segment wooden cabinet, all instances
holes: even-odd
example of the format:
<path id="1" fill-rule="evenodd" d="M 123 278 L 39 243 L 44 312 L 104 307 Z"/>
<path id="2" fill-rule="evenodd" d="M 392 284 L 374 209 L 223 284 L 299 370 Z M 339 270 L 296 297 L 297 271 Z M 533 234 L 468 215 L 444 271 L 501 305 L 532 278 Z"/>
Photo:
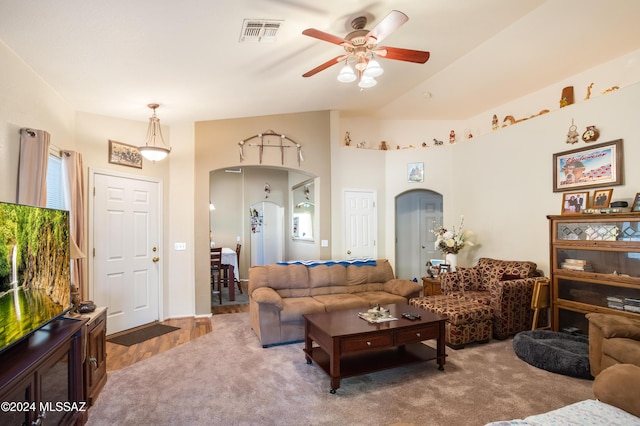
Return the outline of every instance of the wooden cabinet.
<path id="1" fill-rule="evenodd" d="M 429 296 L 438 295 L 442 294 L 441 291 L 440 279 L 438 278 L 422 277 L 423 285 L 423 296 Z"/>
<path id="2" fill-rule="evenodd" d="M 82 382 L 82 344 L 85 319 L 60 318 L 51 322 L 0 354 L 0 400 L 4 404 L 0 414 L 0 424 L 5 425 L 82 425 L 86 420 L 86 410 Z"/>
<path id="3" fill-rule="evenodd" d="M 588 334 L 588 321 L 584 315 L 589 312 L 603 312 L 632 317 L 640 319 L 640 214 L 634 213 L 611 214 L 548 216 L 550 227 L 550 254 L 552 309 L 552 325 L 554 330 Z"/>
<path id="4" fill-rule="evenodd" d="M 94 313 L 82 315 L 88 319 L 86 326 L 86 354 L 84 362 L 84 391 L 86 400 L 89 405 L 93 405 L 94 402 L 107 380 L 106 355 L 106 317 L 107 311 L 105 307 L 95 309 Z"/>

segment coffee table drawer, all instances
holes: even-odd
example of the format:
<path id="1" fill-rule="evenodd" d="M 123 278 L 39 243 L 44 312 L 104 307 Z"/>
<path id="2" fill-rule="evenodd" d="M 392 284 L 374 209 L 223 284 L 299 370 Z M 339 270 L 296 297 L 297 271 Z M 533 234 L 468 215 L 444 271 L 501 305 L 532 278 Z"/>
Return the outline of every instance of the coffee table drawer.
<path id="1" fill-rule="evenodd" d="M 342 339 L 341 344 L 341 352 L 346 353 L 359 351 L 372 349 L 374 348 L 389 347 L 393 346 L 393 336 L 391 331 L 383 333 L 379 333 L 369 336 L 347 337 Z"/>
<path id="2" fill-rule="evenodd" d="M 410 330 L 401 330 L 397 331 L 396 338 L 396 344 L 401 345 L 409 343 L 418 342 L 425 340 L 433 339 L 438 337 L 438 324 L 430 324 L 423 327 L 408 329 Z"/>

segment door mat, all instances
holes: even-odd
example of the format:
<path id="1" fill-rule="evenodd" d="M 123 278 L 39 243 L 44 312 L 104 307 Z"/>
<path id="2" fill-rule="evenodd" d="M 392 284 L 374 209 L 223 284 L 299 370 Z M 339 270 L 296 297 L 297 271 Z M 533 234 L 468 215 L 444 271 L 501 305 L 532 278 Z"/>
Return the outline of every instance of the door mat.
<path id="1" fill-rule="evenodd" d="M 180 329 L 181 328 L 159 324 L 155 324 L 150 326 L 139 329 L 117 336 L 107 339 L 108 342 L 125 346 L 131 346 L 145 341 Z"/>

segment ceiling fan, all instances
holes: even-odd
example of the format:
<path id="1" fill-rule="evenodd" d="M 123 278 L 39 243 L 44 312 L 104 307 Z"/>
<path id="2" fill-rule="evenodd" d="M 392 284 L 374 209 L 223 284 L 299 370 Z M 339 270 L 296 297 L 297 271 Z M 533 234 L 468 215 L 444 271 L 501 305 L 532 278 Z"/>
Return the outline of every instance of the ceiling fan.
<path id="1" fill-rule="evenodd" d="M 342 82 L 351 82 L 358 80 L 358 85 L 362 88 L 373 87 L 376 83 L 375 78 L 383 73 L 383 69 L 375 59 L 375 56 L 390 59 L 416 63 L 425 63 L 430 57 L 430 52 L 377 45 L 402 25 L 409 20 L 408 16 L 398 10 L 393 10 L 370 31 L 365 29 L 367 18 L 362 16 L 354 19 L 350 24 L 354 30 L 343 38 L 312 28 L 304 30 L 302 34 L 342 46 L 346 53 L 329 60 L 304 74 L 303 77 L 309 77 L 334 65 L 344 61 L 345 65 L 338 76 L 338 80 Z M 354 64 L 357 74 L 351 69 L 351 64 Z"/>

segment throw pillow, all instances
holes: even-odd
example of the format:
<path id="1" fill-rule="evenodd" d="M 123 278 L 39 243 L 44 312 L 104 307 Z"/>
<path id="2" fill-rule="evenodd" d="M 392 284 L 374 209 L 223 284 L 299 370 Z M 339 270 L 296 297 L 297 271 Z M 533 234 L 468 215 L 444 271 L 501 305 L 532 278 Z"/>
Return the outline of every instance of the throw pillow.
<path id="1" fill-rule="evenodd" d="M 522 278 L 520 277 L 522 276 L 515 274 L 511 274 L 505 273 L 501 276 L 500 281 L 502 281 L 513 280 Z"/>
<path id="2" fill-rule="evenodd" d="M 459 286 L 461 291 L 482 291 L 486 289 L 478 288 L 481 284 L 480 276 L 478 268 L 472 267 L 459 267 L 455 270 L 459 278 Z"/>

